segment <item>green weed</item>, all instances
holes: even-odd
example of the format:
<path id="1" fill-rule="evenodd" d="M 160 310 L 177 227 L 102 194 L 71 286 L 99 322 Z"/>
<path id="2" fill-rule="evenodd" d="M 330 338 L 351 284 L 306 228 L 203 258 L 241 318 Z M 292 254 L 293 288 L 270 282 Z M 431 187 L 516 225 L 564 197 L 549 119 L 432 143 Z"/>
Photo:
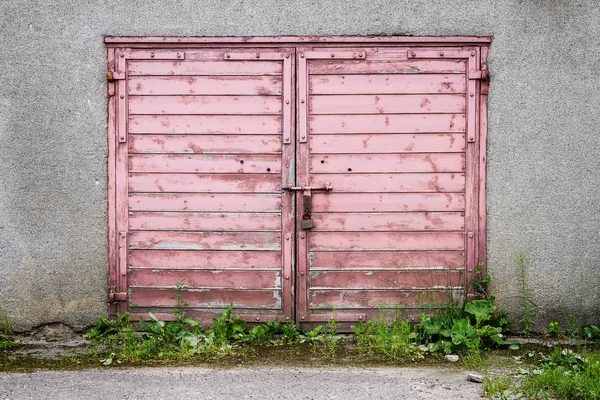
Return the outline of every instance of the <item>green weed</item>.
<path id="1" fill-rule="evenodd" d="M 503 377 L 491 378 L 487 377 L 489 378 L 484 379 L 482 387 L 482 394 L 487 397 L 491 398 L 495 400 L 505 400 L 513 398 L 518 398 L 521 396 L 519 394 L 515 395 L 515 391 L 516 389 L 515 385 L 510 377 Z"/>
<path id="2" fill-rule="evenodd" d="M 521 311 L 522 313 L 520 321 L 523 325 L 523 333 L 526 337 L 530 335 L 534 317 L 534 313 L 536 306 L 534 302 L 532 301 L 526 278 L 526 272 L 529 267 L 529 259 L 526 253 L 519 251 L 516 255 L 516 263 L 519 276 L 520 291 L 519 298 L 521 306 Z"/>
<path id="3" fill-rule="evenodd" d="M 0 312 L 0 350 L 7 350 L 17 348 L 19 344 L 11 339 L 11 336 L 13 332 L 11 322 L 5 317 Z"/>
<path id="4" fill-rule="evenodd" d="M 390 324 L 387 323 L 383 314 L 380 319 L 372 320 L 365 323 L 361 321 L 358 325 L 353 326 L 354 337 L 358 347 L 361 352 L 371 355 L 378 355 L 392 361 L 401 360 L 416 360 L 423 357 L 419 345 L 419 335 L 414 326 L 407 320 L 401 320 L 397 318 Z"/>

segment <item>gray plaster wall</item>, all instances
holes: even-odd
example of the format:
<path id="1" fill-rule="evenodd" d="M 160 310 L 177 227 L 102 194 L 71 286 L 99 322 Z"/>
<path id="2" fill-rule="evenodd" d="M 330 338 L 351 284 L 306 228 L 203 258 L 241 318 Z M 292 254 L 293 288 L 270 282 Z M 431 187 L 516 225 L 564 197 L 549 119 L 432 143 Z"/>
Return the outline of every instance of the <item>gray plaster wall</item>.
<path id="1" fill-rule="evenodd" d="M 509 307 L 515 320 L 519 319 L 519 284 L 514 253 L 525 250 L 531 262 L 526 274 L 531 297 L 536 304 L 538 327 L 573 314 L 582 323 L 597 322 L 600 278 L 600 171 L 599 92 L 600 6 L 598 0 L 394 0 L 317 1 L 245 0 L 114 1 L 2 0 L 0 4 L 0 305 L 17 330 L 27 330 L 44 323 L 61 322 L 76 328 L 86 327 L 106 312 L 107 248 L 106 153 L 105 35 L 269 36 L 274 35 L 483 35 L 494 36 L 490 57 L 491 87 L 489 99 L 488 230 L 489 268 L 499 305 Z"/>

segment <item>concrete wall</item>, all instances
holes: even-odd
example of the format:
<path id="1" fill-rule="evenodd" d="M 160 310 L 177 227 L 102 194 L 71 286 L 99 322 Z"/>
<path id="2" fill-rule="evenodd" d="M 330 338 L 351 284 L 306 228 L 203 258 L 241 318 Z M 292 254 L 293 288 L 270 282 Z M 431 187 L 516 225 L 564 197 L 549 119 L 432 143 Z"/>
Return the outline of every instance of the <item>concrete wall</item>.
<path id="1" fill-rule="evenodd" d="M 600 156 L 600 78 L 600 6 L 597 0 L 434 0 L 357 0 L 353 1 L 301 0 L 245 0 L 114 1 L 2 0 L 0 10 L 0 305 L 20 331 L 45 323 L 62 322 L 77 328 L 92 324 L 99 314 L 106 313 L 107 242 L 106 237 L 106 116 L 104 35 L 193 35 L 222 36 L 249 35 L 490 35 L 494 37 L 490 59 L 488 220 L 489 269 L 494 281 L 493 290 L 501 305 L 508 306 L 518 320 L 518 282 L 514 259 L 516 251 L 526 251 L 531 259 L 528 281 L 541 325 L 574 312 L 582 322 L 598 321 L 600 270 Z"/>

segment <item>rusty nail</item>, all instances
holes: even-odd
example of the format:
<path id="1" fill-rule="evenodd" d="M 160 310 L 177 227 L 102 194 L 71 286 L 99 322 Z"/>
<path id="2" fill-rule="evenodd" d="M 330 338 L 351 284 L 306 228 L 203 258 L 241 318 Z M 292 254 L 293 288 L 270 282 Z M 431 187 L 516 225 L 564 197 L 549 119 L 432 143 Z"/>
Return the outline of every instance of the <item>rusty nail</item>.
<path id="1" fill-rule="evenodd" d="M 260 54 L 258 53 L 256 53 L 256 58 L 260 58 Z"/>
<path id="2" fill-rule="evenodd" d="M 122 95 L 121 94 L 120 99 L 124 99 L 124 95 Z"/>
<path id="3" fill-rule="evenodd" d="M 300 55 L 301 58 L 304 58 L 304 54 L 302 52 Z"/>
<path id="4" fill-rule="evenodd" d="M 151 58 L 154 58 L 155 54 L 153 53 L 151 53 L 150 57 L 151 55 Z"/>
<path id="5" fill-rule="evenodd" d="M 301 319 L 304 320 L 305 318 L 304 314 L 303 316 L 302 314 Z"/>
<path id="6" fill-rule="evenodd" d="M 230 58 L 232 56 L 230 54 L 226 54 L 226 58 Z"/>
<path id="7" fill-rule="evenodd" d="M 177 53 L 177 58 L 181 58 L 181 54 L 179 53 Z"/>

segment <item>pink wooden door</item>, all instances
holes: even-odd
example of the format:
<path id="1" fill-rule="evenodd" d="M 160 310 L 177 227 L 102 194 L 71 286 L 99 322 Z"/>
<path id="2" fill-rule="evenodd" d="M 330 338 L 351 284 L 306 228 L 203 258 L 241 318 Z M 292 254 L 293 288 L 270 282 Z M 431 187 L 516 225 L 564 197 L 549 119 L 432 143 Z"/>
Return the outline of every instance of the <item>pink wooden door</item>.
<path id="1" fill-rule="evenodd" d="M 172 317 L 178 283 L 186 287 L 181 293 L 189 316 L 208 322 L 232 303 L 237 314 L 250 321 L 295 320 L 300 324 L 321 323 L 333 317 L 342 322 L 354 322 L 378 315 L 380 307 L 414 310 L 453 298 L 463 298 L 478 260 L 485 260 L 485 206 L 485 137 L 478 134 L 485 121 L 485 100 L 480 111 L 480 47 L 456 44 L 443 47 L 409 45 L 370 47 L 349 43 L 343 47 L 239 47 L 223 48 L 166 46 L 161 50 L 118 48 L 109 50 L 110 80 L 115 80 L 109 103 L 109 188 L 111 299 L 120 303 L 119 311 L 146 317 L 149 310 L 163 318 Z M 304 219 L 309 217 L 313 227 L 302 228 Z"/>
<path id="2" fill-rule="evenodd" d="M 297 317 L 299 322 L 322 323 L 331 318 L 351 322 L 379 315 L 379 307 L 410 309 L 433 305 L 446 300 L 448 295 L 456 299 L 464 296 L 467 274 L 473 271 L 476 262 L 474 236 L 477 226 L 477 156 L 476 117 L 478 96 L 475 73 L 477 66 L 475 50 L 413 48 L 376 48 L 298 49 L 298 92 L 297 183 L 315 188 L 331 185 L 331 190 L 311 191 L 313 229 L 305 230 L 298 225 Z M 298 192 L 297 222 L 307 210 Z"/>
<path id="3" fill-rule="evenodd" d="M 293 200 L 281 194 L 281 184 L 292 184 L 294 147 L 292 122 L 293 104 L 292 99 L 293 49 L 254 49 L 250 52 L 238 49 L 187 49 L 182 51 L 116 51 L 116 63 L 118 124 L 117 129 L 117 230 L 120 234 L 119 253 L 120 288 L 127 288 L 125 310 L 141 315 L 151 311 L 167 318 L 176 304 L 177 284 L 186 285 L 182 295 L 189 316 L 205 321 L 219 314 L 231 303 L 247 319 L 258 321 L 292 319 Z"/>

